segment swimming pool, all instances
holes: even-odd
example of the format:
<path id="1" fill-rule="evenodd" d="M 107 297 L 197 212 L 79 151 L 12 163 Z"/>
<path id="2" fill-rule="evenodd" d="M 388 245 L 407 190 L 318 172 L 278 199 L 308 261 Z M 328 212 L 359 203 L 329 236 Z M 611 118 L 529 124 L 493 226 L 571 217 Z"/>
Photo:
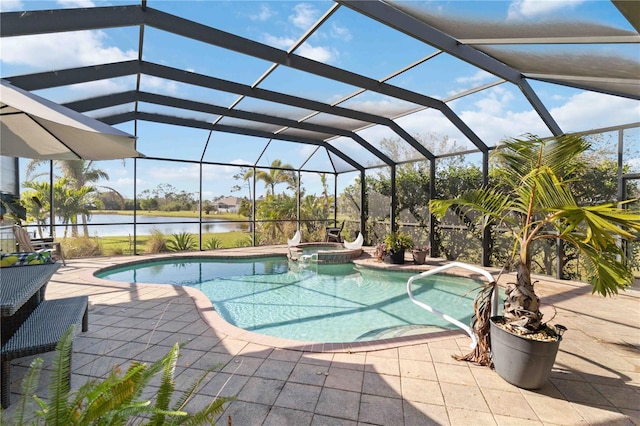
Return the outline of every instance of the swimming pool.
<path id="1" fill-rule="evenodd" d="M 413 304 L 406 295 L 406 283 L 411 274 L 378 270 L 348 264 L 328 265 L 300 265 L 280 256 L 256 259 L 175 258 L 113 268 L 97 272 L 96 277 L 125 282 L 185 285 L 197 288 L 210 299 L 218 314 L 229 323 L 243 329 L 266 335 L 310 342 L 343 342 L 370 341 L 455 328 L 450 324 Z M 435 275 L 423 280 L 424 285 L 414 285 L 414 297 L 468 324 L 473 310 L 473 294 L 468 294 L 478 283 L 468 279 L 444 275 Z"/>

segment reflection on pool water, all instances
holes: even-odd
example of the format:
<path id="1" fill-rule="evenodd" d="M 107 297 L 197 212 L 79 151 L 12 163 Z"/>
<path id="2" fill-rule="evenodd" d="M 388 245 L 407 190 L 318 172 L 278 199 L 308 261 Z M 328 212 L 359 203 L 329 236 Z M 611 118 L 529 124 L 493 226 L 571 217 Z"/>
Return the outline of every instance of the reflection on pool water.
<path id="1" fill-rule="evenodd" d="M 301 265 L 281 257 L 255 259 L 221 259 L 203 258 L 169 259 L 108 269 L 95 273 L 98 278 L 127 282 L 185 285 L 197 288 L 207 295 L 220 316 L 235 326 L 265 335 L 312 342 L 344 342 L 372 340 L 456 328 L 445 321 L 413 304 L 406 295 L 406 284 L 411 273 L 384 271 L 347 264 L 329 265 Z M 469 323 L 473 308 L 473 290 L 478 284 L 473 280 L 445 275 L 433 275 L 414 285 L 413 291 L 416 298 L 465 323 Z"/>

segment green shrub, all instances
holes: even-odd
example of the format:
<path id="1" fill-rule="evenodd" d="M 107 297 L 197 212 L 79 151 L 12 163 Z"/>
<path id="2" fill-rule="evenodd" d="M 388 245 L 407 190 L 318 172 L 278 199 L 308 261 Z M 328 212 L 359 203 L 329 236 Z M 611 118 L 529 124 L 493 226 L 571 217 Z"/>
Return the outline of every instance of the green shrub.
<path id="1" fill-rule="evenodd" d="M 251 247 L 252 245 L 252 239 L 251 235 L 246 235 L 245 237 L 236 241 L 236 247 Z"/>
<path id="2" fill-rule="evenodd" d="M 194 249 L 195 245 L 195 240 L 192 234 L 185 232 L 180 233 L 172 234 L 172 239 L 167 242 L 167 248 L 171 251 L 175 252 L 180 251 L 185 251 Z"/>
<path id="3" fill-rule="evenodd" d="M 408 234 L 401 232 L 395 233 L 390 233 L 385 236 L 385 244 L 387 251 L 400 251 L 409 250 L 414 247 L 414 242 L 412 238 Z"/>
<path id="4" fill-rule="evenodd" d="M 220 239 L 215 237 L 211 237 L 205 242 L 204 247 L 204 248 L 209 250 L 213 249 L 217 249 L 221 247 L 221 241 Z"/>

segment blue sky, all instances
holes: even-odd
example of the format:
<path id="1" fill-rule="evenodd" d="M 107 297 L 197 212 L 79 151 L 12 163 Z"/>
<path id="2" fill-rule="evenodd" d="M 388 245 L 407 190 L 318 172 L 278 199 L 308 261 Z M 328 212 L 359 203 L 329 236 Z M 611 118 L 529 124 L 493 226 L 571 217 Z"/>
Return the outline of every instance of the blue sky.
<path id="1" fill-rule="evenodd" d="M 435 49 L 356 13 L 342 6 L 294 53 L 376 79 L 383 79 L 406 65 L 433 53 Z M 333 5 L 330 1 L 163 1 L 148 0 L 148 6 L 285 50 L 289 49 L 298 38 Z M 137 55 L 138 27 L 42 36 L 2 39 L 0 61 L 2 77 L 19 74 L 135 59 Z M 267 165 L 277 158 L 299 168 L 315 150 L 313 146 L 274 141 L 266 148 L 267 140 L 215 132 L 209 137 L 208 131 L 139 122 L 137 128 L 139 150 L 148 156 L 192 160 L 199 160 L 208 138 L 209 146 L 203 160 L 230 163 Z M 465 19 L 523 23 L 556 20 L 569 15 L 573 21 L 597 22 L 629 31 L 630 27 L 610 1 L 559 1 L 515 0 L 510 1 L 434 1 L 409 3 L 435 14 L 461 13 Z M 146 27 L 144 60 L 251 85 L 270 67 L 269 63 Z M 544 136 L 550 133 L 518 89 L 510 84 L 501 84 L 447 104 L 490 146 L 501 139 L 529 132 Z M 586 130 L 638 121 L 640 116 L 639 102 L 543 83 L 531 82 L 564 131 Z M 449 56 L 442 54 L 397 77 L 390 79 L 389 83 L 444 100 L 464 90 L 494 81 L 496 77 Z M 331 103 L 355 91 L 354 87 L 305 74 L 285 67 L 278 67 L 259 87 Z M 196 164 L 139 161 L 136 179 L 139 192 L 167 181 L 179 189 L 198 191 L 199 170 Z M 437 153 L 446 152 L 449 143 L 470 149 L 472 144 L 437 111 L 426 110 L 395 119 L 411 134 L 449 142 L 433 147 Z M 238 99 L 236 95 L 198 88 L 152 77 L 142 77 L 141 88 L 145 91 L 229 106 Z M 79 85 L 70 88 L 45 90 L 36 93 L 61 103 L 96 95 L 135 89 L 134 76 Z M 235 168 L 209 165 L 203 177 L 204 198 L 230 194 L 230 189 L 239 182 L 232 179 Z M 53 2 L 1 0 L 1 11 L 101 6 L 140 3 L 69 0 Z M 349 108 L 399 114 L 413 107 L 373 93 L 364 93 L 339 105 Z M 133 160 L 101 162 L 97 166 L 107 171 L 112 179 L 102 184 L 117 189 L 127 196 L 133 196 Z M 309 112 L 282 108 L 264 101 L 245 99 L 238 104 L 239 109 L 302 117 Z M 375 164 L 377 160 L 345 139 L 330 142 L 365 164 Z M 394 137 L 388 130 L 374 127 L 360 131 L 361 135 L 378 147 L 384 137 Z M 638 60 L 638 45 L 619 47 L 607 45 L 594 48 Z M 304 167 L 322 171 L 330 165 L 326 154 L 318 151 Z M 319 176 L 309 173 L 302 179 L 308 191 L 319 191 Z M 107 110 L 90 112 L 96 116 L 131 110 L 131 104 Z M 179 116 L 212 120 L 216 117 L 193 112 L 177 111 Z M 141 105 L 145 112 L 176 112 L 164 107 Z M 355 173 L 339 178 L 339 187 L 351 183 Z M 116 126 L 133 134 L 133 122 Z M 225 118 L 220 123 L 233 125 L 237 120 Z M 310 120 L 322 123 L 322 116 Z"/>

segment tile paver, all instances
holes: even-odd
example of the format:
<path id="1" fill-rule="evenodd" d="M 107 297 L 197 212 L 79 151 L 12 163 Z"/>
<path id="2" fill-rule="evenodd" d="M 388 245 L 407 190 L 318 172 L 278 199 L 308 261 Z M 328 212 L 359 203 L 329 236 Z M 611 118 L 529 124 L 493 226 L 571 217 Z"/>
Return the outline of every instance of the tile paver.
<path id="1" fill-rule="evenodd" d="M 218 370 L 209 373 L 188 407 L 202 408 L 217 395 L 236 395 L 238 400 L 226 405 L 217 423 L 226 424 L 230 415 L 234 425 L 431 425 L 519 425 L 640 424 L 640 291 L 635 288 L 610 299 L 592 295 L 586 284 L 538 278 L 537 291 L 541 294 L 545 315 L 557 310 L 557 321 L 569 327 L 561 346 L 550 381 L 539 390 L 523 390 L 506 383 L 492 370 L 455 361 L 450 355 L 468 352 L 468 338 L 458 332 L 426 338 L 392 341 L 381 344 L 305 344 L 248 333 L 222 322 L 197 290 L 163 285 L 132 285 L 104 281 L 93 277 L 93 270 L 132 259 L 122 258 L 73 259 L 56 273 L 47 288 L 47 299 L 87 294 L 90 299 L 89 332 L 81 334 L 74 343 L 72 389 L 76 389 L 89 377 L 103 377 L 114 367 L 127 368 L 132 359 L 151 362 L 165 355 L 175 342 L 185 343 L 176 370 L 176 385 L 180 391 L 213 365 L 220 364 Z M 20 393 L 20 381 L 33 357 L 13 361 L 11 393 Z M 45 382 L 50 375 L 52 356 L 44 353 L 45 367 L 42 376 Z M 246 254 L 249 248 L 218 252 Z M 256 248 L 255 252 L 272 254 L 274 249 Z M 46 397 L 46 382 L 38 390 Z"/>
<path id="2" fill-rule="evenodd" d="M 289 408 L 302 409 L 308 411 L 314 411 L 322 388 L 317 386 L 286 382 L 274 405 Z"/>
<path id="3" fill-rule="evenodd" d="M 400 376 L 394 376 L 369 372 L 365 372 L 364 375 L 362 387 L 362 392 L 367 394 L 395 398 L 401 398 L 401 385 Z"/>
<path id="4" fill-rule="evenodd" d="M 444 405 L 444 401 L 441 389 L 438 382 L 429 380 L 418 379 L 407 377 L 402 377 L 402 396 L 405 401 L 418 402 L 439 405 Z"/>
<path id="5" fill-rule="evenodd" d="M 360 407 L 359 421 L 372 424 L 381 425 L 396 425 L 403 424 L 404 418 L 402 400 L 394 398 L 389 398 L 372 395 L 362 394 L 361 398 Z"/>
<path id="6" fill-rule="evenodd" d="M 485 412 L 479 412 L 471 409 L 451 407 L 447 407 L 450 424 L 453 426 L 460 426 L 477 425 L 488 426 L 497 425 L 495 419 L 491 413 Z"/>
<path id="7" fill-rule="evenodd" d="M 404 426 L 428 426 L 432 425 L 445 426 L 450 425 L 446 409 L 443 405 L 435 405 L 431 404 L 405 400 L 403 404 L 404 418 Z"/>
<path id="8" fill-rule="evenodd" d="M 360 398 L 361 396 L 359 392 L 354 392 L 328 388 L 325 387 L 321 392 L 315 412 L 324 415 L 350 420 L 357 420 L 360 406 Z"/>
<path id="9" fill-rule="evenodd" d="M 489 408 L 483 394 L 476 386 L 472 386 L 460 384 L 447 383 L 440 382 L 440 386 L 444 399 L 444 404 L 448 407 L 452 407 L 466 409 L 478 412 L 490 412 Z"/>
<path id="10" fill-rule="evenodd" d="M 332 366 L 329 370 L 329 374 L 326 378 L 324 385 L 325 387 L 345 390 L 359 392 L 362 390 L 363 378 L 364 373 L 362 371 L 350 369 L 335 367 Z"/>

